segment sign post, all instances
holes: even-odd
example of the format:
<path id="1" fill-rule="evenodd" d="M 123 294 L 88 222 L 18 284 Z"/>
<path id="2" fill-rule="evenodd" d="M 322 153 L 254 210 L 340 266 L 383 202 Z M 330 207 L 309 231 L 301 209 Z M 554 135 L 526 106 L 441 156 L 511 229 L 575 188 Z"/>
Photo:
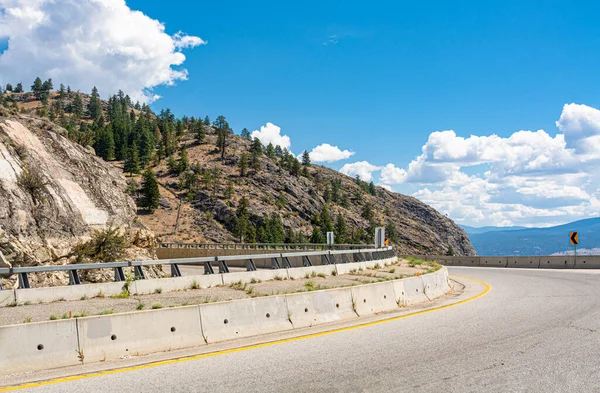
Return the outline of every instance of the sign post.
<path id="1" fill-rule="evenodd" d="M 333 245 L 334 243 L 334 232 L 327 232 L 327 244 L 329 245 Z"/>
<path id="2" fill-rule="evenodd" d="M 574 246 L 574 253 L 575 259 L 577 256 L 577 246 L 579 243 L 579 241 L 578 232 L 570 232 L 570 244 Z"/>
<path id="3" fill-rule="evenodd" d="M 375 228 L 375 246 L 376 248 L 380 248 L 384 247 L 385 241 L 385 227 L 379 227 Z"/>

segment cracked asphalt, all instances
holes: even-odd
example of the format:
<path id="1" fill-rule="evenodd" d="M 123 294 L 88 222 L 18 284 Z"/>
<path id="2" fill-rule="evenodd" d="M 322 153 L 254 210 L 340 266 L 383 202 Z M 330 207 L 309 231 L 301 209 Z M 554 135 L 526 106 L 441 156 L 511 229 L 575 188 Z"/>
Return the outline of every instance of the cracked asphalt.
<path id="1" fill-rule="evenodd" d="M 394 321 L 312 338 L 199 359 L 43 386 L 27 390 L 33 392 L 125 391 L 130 392 L 461 392 L 599 392 L 600 385 L 600 271 L 576 271 L 477 268 L 449 268 L 451 274 L 481 279 L 491 285 L 492 289 L 487 295 L 467 303 Z"/>

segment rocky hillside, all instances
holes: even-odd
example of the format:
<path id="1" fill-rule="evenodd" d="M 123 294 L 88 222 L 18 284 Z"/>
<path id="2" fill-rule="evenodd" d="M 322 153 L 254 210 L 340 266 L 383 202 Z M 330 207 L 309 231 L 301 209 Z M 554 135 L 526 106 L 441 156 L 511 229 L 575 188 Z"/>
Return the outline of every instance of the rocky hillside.
<path id="1" fill-rule="evenodd" d="M 46 106 L 31 93 L 7 93 L 4 104 L 26 113 L 46 114 L 70 130 L 69 137 L 85 145 L 93 145 L 98 153 L 121 169 L 127 164 L 136 168 L 129 180 L 128 192 L 140 201 L 141 174 L 146 166 L 155 174 L 160 185 L 160 206 L 156 209 L 138 210 L 139 219 L 164 242 L 233 242 L 246 241 L 269 242 L 277 241 L 296 242 L 322 242 L 325 230 L 335 230 L 336 242 L 355 243 L 373 243 L 374 226 L 385 226 L 393 244 L 401 254 L 436 254 L 452 252 L 458 255 L 475 255 L 474 250 L 466 233 L 451 220 L 414 198 L 387 191 L 322 166 L 301 164 L 296 158 L 280 149 L 267 151 L 265 146 L 254 146 L 250 138 L 234 135 L 222 116 L 211 123 L 207 118 L 175 118 L 168 109 L 155 116 L 147 107 L 132 107 L 128 97 L 112 97 L 110 102 L 103 101 L 92 111 L 90 96 L 66 91 L 62 93 L 50 92 Z M 74 103 L 78 96 L 86 109 L 77 114 Z M 136 148 L 139 153 L 134 160 L 131 155 Z"/>
<path id="2" fill-rule="evenodd" d="M 168 161 L 164 161 L 154 170 L 161 185 L 161 206 L 151 214 L 144 214 L 139 217 L 164 242 L 240 242 L 235 226 L 241 200 L 245 197 L 249 202 L 249 218 L 258 233 L 274 212 L 280 216 L 286 232 L 286 242 L 310 242 L 316 226 L 324 227 L 322 220 L 323 207 L 327 206 L 337 241 L 373 243 L 373 226 L 386 226 L 393 243 L 401 254 L 445 254 L 450 248 L 458 255 L 476 255 L 465 232 L 451 220 L 415 198 L 395 193 L 376 186 L 374 193 L 369 192 L 369 185 L 323 166 L 311 165 L 306 168 L 307 173 L 296 176 L 282 165 L 283 157 L 269 158 L 265 153 L 260 156 L 256 168 L 247 170 L 245 176 L 241 176 L 240 163 L 243 154 L 249 154 L 253 142 L 231 134 L 223 160 L 216 146 L 217 138 L 213 127 L 207 127 L 205 140 L 200 144 L 190 135 L 184 136 L 179 144 L 180 150 L 174 161 L 181 162 L 181 149 L 185 150 L 190 167 L 178 175 L 169 169 Z M 348 230 L 340 235 L 337 225 L 340 214 Z M 190 179 L 198 185 L 190 192 Z M 340 190 L 333 195 L 335 182 Z M 256 241 L 262 241 L 257 232 Z M 373 213 L 369 219 L 368 208 Z"/>
<path id="3" fill-rule="evenodd" d="M 124 191 L 127 185 L 121 171 L 94 155 L 93 151 L 69 140 L 64 130 L 49 121 L 35 116 L 19 114 L 0 107 L 0 250 L 9 266 L 32 266 L 46 264 L 66 264 L 94 258 L 83 246 L 95 235 L 110 227 L 115 229 L 117 241 L 119 232 L 126 235 L 127 240 L 118 254 L 121 259 L 151 259 L 154 253 L 146 247 L 153 245 L 154 237 L 137 219 L 135 202 Z M 30 277 L 33 286 L 38 280 L 49 284 L 67 283 L 67 276 L 60 274 Z M 14 279 L 4 280 L 3 285 L 14 285 Z M 103 279 L 98 276 L 86 278 L 93 281 Z"/>

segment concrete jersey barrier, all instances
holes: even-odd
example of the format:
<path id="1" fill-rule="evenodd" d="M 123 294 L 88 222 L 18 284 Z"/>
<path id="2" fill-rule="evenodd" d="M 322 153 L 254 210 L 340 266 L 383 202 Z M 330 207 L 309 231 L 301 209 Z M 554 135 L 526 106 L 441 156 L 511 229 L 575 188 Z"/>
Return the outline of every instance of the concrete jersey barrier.
<path id="1" fill-rule="evenodd" d="M 287 304 L 288 314 L 294 328 L 308 327 L 321 324 L 358 318 L 358 316 L 354 310 L 352 293 L 350 288 L 343 288 L 285 295 Z"/>
<path id="2" fill-rule="evenodd" d="M 563 269 L 600 269 L 600 256 L 572 256 L 483 256 L 479 257 L 419 256 L 399 256 L 399 258 L 405 258 L 412 257 L 430 261 L 434 260 L 445 266 L 461 266 L 518 268 Z"/>

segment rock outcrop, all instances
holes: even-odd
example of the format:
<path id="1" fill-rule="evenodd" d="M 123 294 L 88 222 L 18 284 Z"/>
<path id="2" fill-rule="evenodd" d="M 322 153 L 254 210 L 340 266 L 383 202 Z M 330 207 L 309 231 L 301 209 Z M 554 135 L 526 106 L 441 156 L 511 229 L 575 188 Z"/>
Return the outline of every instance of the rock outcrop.
<path id="1" fill-rule="evenodd" d="M 130 238 L 135 238 L 140 241 L 129 243 L 124 251 L 124 259 L 153 259 L 153 252 L 148 247 L 154 240 L 153 235 L 137 220 L 135 203 L 124 191 L 127 185 L 122 172 L 95 156 L 93 152 L 67 139 L 65 130 L 50 122 L 34 116 L 12 114 L 0 107 L 0 251 L 9 265 L 16 266 L 28 266 L 72 263 L 78 258 L 74 253 L 74 247 L 88 240 L 95 230 L 102 230 L 109 227 L 118 228 Z M 46 284 L 63 284 L 67 282 L 66 274 L 55 274 L 31 276 L 32 284 L 42 280 Z M 3 282 L 10 285 L 14 283 L 14 278 Z"/>

